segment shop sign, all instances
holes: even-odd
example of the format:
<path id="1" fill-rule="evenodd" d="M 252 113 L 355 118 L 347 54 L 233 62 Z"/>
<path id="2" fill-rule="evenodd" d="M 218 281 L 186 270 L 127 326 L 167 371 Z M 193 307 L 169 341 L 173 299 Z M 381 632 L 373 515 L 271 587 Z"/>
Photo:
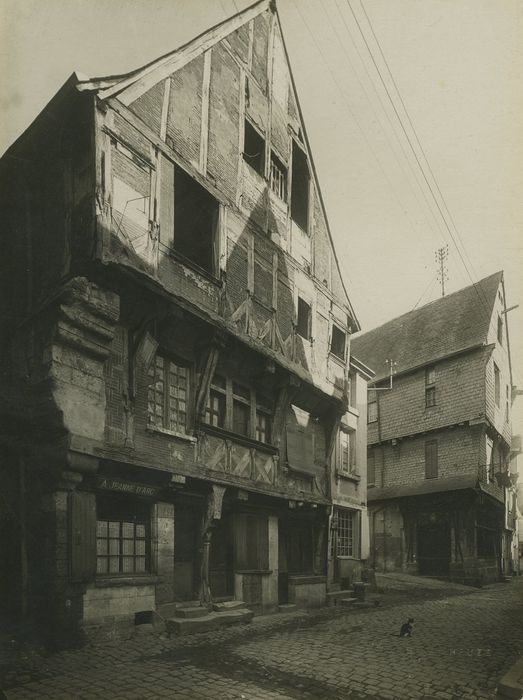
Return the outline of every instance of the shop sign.
<path id="1" fill-rule="evenodd" d="M 152 497 L 157 496 L 161 488 L 122 480 L 109 477 L 97 477 L 96 486 L 101 489 L 113 491 L 116 491 L 133 495 Z"/>

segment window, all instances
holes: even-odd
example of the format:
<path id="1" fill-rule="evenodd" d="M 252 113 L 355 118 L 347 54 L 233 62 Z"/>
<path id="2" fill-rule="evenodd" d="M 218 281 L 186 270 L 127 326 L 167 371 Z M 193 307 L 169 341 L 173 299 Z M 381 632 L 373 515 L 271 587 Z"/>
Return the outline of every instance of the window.
<path id="1" fill-rule="evenodd" d="M 282 200 L 286 202 L 287 194 L 287 169 L 275 154 L 271 152 L 271 165 L 270 182 L 272 191 Z"/>
<path id="2" fill-rule="evenodd" d="M 136 574 L 146 573 L 149 569 L 149 533 L 150 513 L 148 504 L 129 499 L 109 498 L 102 497 L 97 500 L 97 574 L 101 575 Z"/>
<path id="3" fill-rule="evenodd" d="M 305 152 L 293 140 L 292 151 L 292 175 L 291 198 L 291 218 L 300 228 L 306 232 L 308 231 L 309 202 L 309 169 Z"/>
<path id="4" fill-rule="evenodd" d="M 233 383 L 233 413 L 232 428 L 233 432 L 247 436 L 250 436 L 250 402 L 251 398 L 250 393 L 250 389 L 234 382 Z"/>
<path id="5" fill-rule="evenodd" d="M 211 386 L 204 419 L 206 423 L 215 427 L 225 428 L 226 403 L 226 379 L 218 375 L 214 375 Z"/>
<path id="6" fill-rule="evenodd" d="M 425 443 L 425 478 L 429 479 L 438 477 L 438 446 L 436 440 L 432 440 Z"/>
<path id="7" fill-rule="evenodd" d="M 495 393 L 495 402 L 496 406 L 500 407 L 500 373 L 499 369 L 495 363 L 494 366 L 494 375 L 495 387 L 494 386 Z"/>
<path id="8" fill-rule="evenodd" d="M 431 407 L 436 405 L 436 393 L 435 380 L 436 382 L 435 368 L 427 368 L 425 374 L 425 395 L 426 407 Z"/>
<path id="9" fill-rule="evenodd" d="M 375 456 L 373 452 L 369 452 L 367 456 L 367 482 L 368 486 L 375 485 Z"/>
<path id="10" fill-rule="evenodd" d="M 244 143 L 243 158 L 246 163 L 261 176 L 264 177 L 265 161 L 265 140 L 261 135 L 249 121 L 245 120 L 244 125 Z"/>
<path id="11" fill-rule="evenodd" d="M 310 339 L 311 333 L 311 307 L 305 300 L 298 296 L 297 321 L 296 332 L 302 337 L 306 339 Z"/>
<path id="12" fill-rule="evenodd" d="M 269 428 L 270 420 L 268 414 L 257 409 L 256 416 L 256 440 L 266 443 L 269 442 Z"/>
<path id="13" fill-rule="evenodd" d="M 354 468 L 354 433 L 343 429 L 341 429 L 339 433 L 339 444 L 338 469 L 343 473 L 350 474 Z"/>
<path id="14" fill-rule="evenodd" d="M 374 395 L 374 397 L 369 397 L 368 402 L 367 409 L 368 419 L 368 423 L 376 422 L 378 419 L 378 412 L 377 399 Z"/>
<path id="15" fill-rule="evenodd" d="M 337 531 L 336 535 L 337 543 L 336 552 L 337 556 L 347 556 L 349 557 L 354 555 L 354 519 L 355 513 L 347 510 L 338 510 L 337 515 Z"/>
<path id="16" fill-rule="evenodd" d="M 497 338 L 499 343 L 503 345 L 503 320 L 501 316 L 498 316 L 497 329 Z"/>
<path id="17" fill-rule="evenodd" d="M 149 376 L 151 380 L 148 390 L 148 416 L 150 424 L 179 433 L 185 433 L 187 426 L 187 406 L 189 386 L 189 371 L 187 367 L 161 355 L 157 354 L 149 370 Z"/>
<path id="18" fill-rule="evenodd" d="M 269 444 L 270 436 L 271 411 L 265 402 L 256 403 L 256 392 L 249 387 L 225 377 L 215 374 L 212 380 L 204 418 L 204 422 L 208 425 L 228 430 L 243 436 L 261 441 Z M 251 420 L 256 420 L 253 426 Z M 255 410 L 252 414 L 254 405 Z"/>
<path id="19" fill-rule="evenodd" d="M 346 337 L 346 333 L 342 329 L 337 326 L 333 324 L 332 329 L 330 351 L 332 354 L 343 360 L 345 359 Z"/>
<path id="20" fill-rule="evenodd" d="M 175 165 L 174 178 L 174 224 L 173 249 L 184 258 L 206 271 L 213 274 L 215 270 L 215 243 L 217 235 L 219 216 L 219 205 L 216 199 L 202 186 L 180 168 Z"/>

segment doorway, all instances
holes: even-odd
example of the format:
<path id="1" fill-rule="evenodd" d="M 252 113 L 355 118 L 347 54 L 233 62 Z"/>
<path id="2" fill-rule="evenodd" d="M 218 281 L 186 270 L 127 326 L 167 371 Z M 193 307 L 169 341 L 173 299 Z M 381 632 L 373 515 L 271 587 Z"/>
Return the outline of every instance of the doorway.
<path id="1" fill-rule="evenodd" d="M 450 536 L 450 530 L 447 522 L 430 522 L 426 523 L 418 523 L 417 533 L 418 565 L 420 575 L 444 576 L 448 576 L 450 568 L 451 549 Z"/>

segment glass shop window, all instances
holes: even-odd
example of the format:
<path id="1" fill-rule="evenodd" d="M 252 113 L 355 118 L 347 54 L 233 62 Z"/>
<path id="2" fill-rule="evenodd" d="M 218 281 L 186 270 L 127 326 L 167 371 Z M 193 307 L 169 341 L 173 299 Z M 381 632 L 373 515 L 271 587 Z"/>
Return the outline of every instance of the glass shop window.
<path id="1" fill-rule="evenodd" d="M 114 496 L 99 496 L 97 500 L 97 531 L 96 536 L 97 558 L 97 575 L 122 575 L 143 574 L 150 571 L 150 505 L 146 502 L 142 502 L 137 499 L 125 498 Z"/>

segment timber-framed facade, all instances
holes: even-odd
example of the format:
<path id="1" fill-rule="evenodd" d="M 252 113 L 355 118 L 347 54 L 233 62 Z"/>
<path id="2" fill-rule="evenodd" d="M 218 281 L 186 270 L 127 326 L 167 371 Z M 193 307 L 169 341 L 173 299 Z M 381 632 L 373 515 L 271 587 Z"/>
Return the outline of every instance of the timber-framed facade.
<path id="1" fill-rule="evenodd" d="M 350 337 L 359 327 L 340 274 L 276 10 L 263 0 L 153 63 L 125 76 L 89 79 L 74 74 L 1 160 L 3 228 L 2 302 L 3 480 L 6 485 L 2 534 L 12 566 L 1 597 L 13 601 L 10 611 L 39 618 L 50 632 L 120 619 L 132 620 L 178 601 L 240 599 L 256 611 L 273 611 L 281 604 L 321 605 L 334 575 L 333 557 L 360 562 L 367 550 L 364 428 L 357 438 L 358 415 L 366 413 L 366 368 L 350 358 Z M 341 479 L 340 519 L 333 520 L 333 487 Z M 350 387 L 358 384 L 359 406 L 350 408 Z M 344 577 L 358 576 L 361 567 L 353 565 Z"/>

